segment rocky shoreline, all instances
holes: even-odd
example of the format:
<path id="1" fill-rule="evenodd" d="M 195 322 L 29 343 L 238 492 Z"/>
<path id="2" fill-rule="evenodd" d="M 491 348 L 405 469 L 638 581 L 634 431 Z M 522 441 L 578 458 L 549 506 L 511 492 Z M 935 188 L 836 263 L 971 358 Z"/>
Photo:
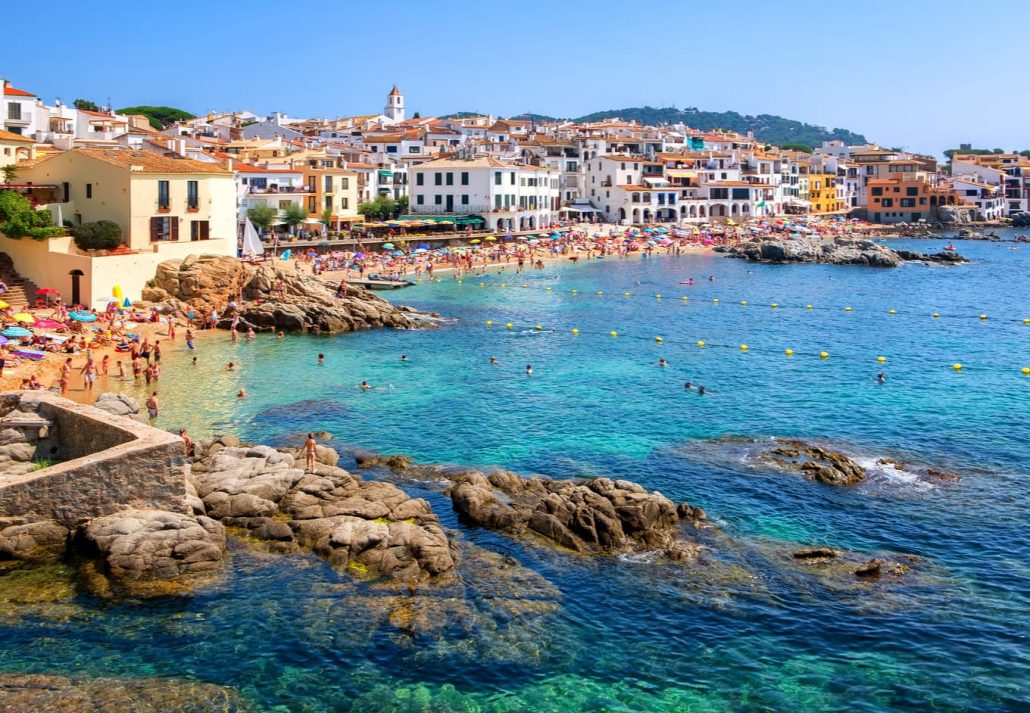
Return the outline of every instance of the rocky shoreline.
<path id="1" fill-rule="evenodd" d="M 757 238 L 737 246 L 730 247 L 718 246 L 712 250 L 740 259 L 770 264 L 799 263 L 818 263 L 840 265 L 854 265 L 876 267 L 899 267 L 906 262 L 914 262 L 953 264 L 967 262 L 966 258 L 954 252 L 945 252 L 929 254 L 905 250 L 893 250 L 868 239 L 835 238 L 831 241 L 813 237 L 803 237 L 780 240 L 772 240 Z"/>
<path id="2" fill-rule="evenodd" d="M 163 262 L 158 267 L 152 286 L 143 291 L 143 300 L 154 305 L 159 311 L 184 317 L 192 310 L 203 320 L 215 309 L 220 313 L 219 328 L 228 329 L 238 316 L 238 329 L 265 332 L 275 331 L 332 334 L 375 328 L 420 329 L 436 327 L 438 315 L 423 313 L 406 306 L 396 306 L 361 287 L 347 286 L 345 294 L 337 296 L 338 285 L 328 283 L 317 277 L 269 264 L 253 265 L 228 257 L 201 255 Z"/>

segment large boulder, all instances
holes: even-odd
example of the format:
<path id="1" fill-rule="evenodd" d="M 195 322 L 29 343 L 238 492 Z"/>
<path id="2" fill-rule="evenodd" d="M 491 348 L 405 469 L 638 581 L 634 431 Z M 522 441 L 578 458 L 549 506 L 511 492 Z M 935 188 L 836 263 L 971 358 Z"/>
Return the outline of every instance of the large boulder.
<path id="1" fill-rule="evenodd" d="M 782 440 L 773 448 L 763 453 L 766 459 L 782 467 L 802 473 L 808 478 L 827 485 L 853 485 L 866 480 L 865 469 L 843 453 L 797 440 Z"/>
<path id="2" fill-rule="evenodd" d="M 90 521 L 81 531 L 87 552 L 96 556 L 101 563 L 95 573 L 101 576 L 89 580 L 90 585 L 101 594 L 112 590 L 132 595 L 168 594 L 189 589 L 200 576 L 207 575 L 221 568 L 226 544 L 225 532 L 221 524 L 210 518 L 165 511 L 131 509 Z"/>
<path id="3" fill-rule="evenodd" d="M 361 575 L 373 577 L 386 576 L 409 583 L 447 572 L 454 567 L 451 545 L 427 501 L 412 497 L 391 483 L 365 481 L 336 466 L 339 456 L 334 450 L 321 446 L 317 447 L 315 472 L 310 473 L 298 466 L 298 449 L 278 450 L 262 446 L 250 447 L 243 445 L 214 447 L 195 463 L 189 478 L 207 514 L 232 527 L 245 528 L 252 537 L 266 542 L 271 550 L 285 552 L 305 546 L 335 565 Z"/>
<path id="4" fill-rule="evenodd" d="M 47 562 L 59 559 L 66 553 L 70 533 L 68 529 L 52 521 L 43 521 L 5 526 L 0 522 L 0 560 L 8 559 L 29 562 Z"/>
<path id="5" fill-rule="evenodd" d="M 342 298 L 336 296 L 336 287 L 315 276 L 271 265 L 253 266 L 230 257 L 202 255 L 167 261 L 158 266 L 155 277 L 155 286 L 147 295 L 166 301 L 187 303 L 203 314 L 209 314 L 212 309 L 220 309 L 230 297 L 243 296 L 236 313 L 223 314 L 219 327 L 228 328 L 237 316 L 242 329 L 252 328 L 256 331 L 272 331 L 334 333 L 381 327 L 410 329 L 436 326 L 433 318 L 409 308 L 395 306 L 361 287 L 351 286 Z"/>
<path id="6" fill-rule="evenodd" d="M 455 510 L 473 523 L 515 535 L 530 534 L 572 551 L 600 553 L 652 550 L 662 551 L 672 559 L 680 560 L 697 552 L 697 546 L 679 537 L 681 523 L 701 526 L 705 518 L 703 511 L 685 504 L 678 506 L 660 493 L 648 491 L 638 484 L 627 481 L 604 478 L 589 480 L 552 480 L 540 478 L 526 478 L 504 470 L 488 475 L 475 471 L 456 475 L 449 493 Z"/>

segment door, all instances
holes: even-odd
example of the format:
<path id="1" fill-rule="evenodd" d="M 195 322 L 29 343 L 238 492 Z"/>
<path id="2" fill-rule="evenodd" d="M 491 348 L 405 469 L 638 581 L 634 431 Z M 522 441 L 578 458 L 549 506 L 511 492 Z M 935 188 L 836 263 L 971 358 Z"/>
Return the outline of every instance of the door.
<path id="1" fill-rule="evenodd" d="M 74 305 L 81 304 L 81 292 L 80 279 L 84 273 L 79 270 L 74 270 L 70 272 L 72 286 L 71 295 L 71 304 Z"/>
<path id="2" fill-rule="evenodd" d="M 451 213 L 454 211 L 454 195 L 446 195 L 446 212 Z"/>

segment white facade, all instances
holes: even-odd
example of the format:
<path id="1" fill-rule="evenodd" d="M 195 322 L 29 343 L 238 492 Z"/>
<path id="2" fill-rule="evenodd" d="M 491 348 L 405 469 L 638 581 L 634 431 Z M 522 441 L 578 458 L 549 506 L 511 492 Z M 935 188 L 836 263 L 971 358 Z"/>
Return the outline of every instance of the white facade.
<path id="1" fill-rule="evenodd" d="M 405 121 L 405 115 L 404 98 L 396 86 L 394 86 L 388 96 L 384 114 L 390 123 L 395 123 Z"/>
<path id="2" fill-rule="evenodd" d="M 559 172 L 553 169 L 519 164 L 508 164 L 492 159 L 479 158 L 464 160 L 435 160 L 411 167 L 409 211 L 414 214 L 481 215 L 488 229 L 503 231 L 537 230 L 557 221 L 560 204 Z"/>

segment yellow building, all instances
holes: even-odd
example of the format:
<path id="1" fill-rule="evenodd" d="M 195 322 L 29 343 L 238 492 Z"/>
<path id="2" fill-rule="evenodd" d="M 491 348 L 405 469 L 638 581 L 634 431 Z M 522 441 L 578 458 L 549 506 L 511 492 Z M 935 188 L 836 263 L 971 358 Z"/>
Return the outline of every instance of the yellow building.
<path id="1" fill-rule="evenodd" d="M 835 212 L 843 208 L 838 199 L 836 184 L 838 179 L 835 174 L 813 172 L 808 174 L 808 199 L 811 203 L 811 213 L 830 213 Z"/>
<path id="2" fill-rule="evenodd" d="M 78 224 L 108 219 L 121 227 L 123 247 L 109 255 L 78 249 L 70 236 L 43 241 L 0 239 L 0 249 L 10 254 L 18 270 L 39 285 L 59 289 L 67 301 L 91 305 L 97 298 L 111 294 L 116 284 L 132 299 L 138 299 L 146 282 L 153 277 L 159 262 L 192 254 L 236 255 L 236 192 L 234 174 L 219 164 L 176 158 L 125 148 L 76 148 L 18 167 L 19 184 L 33 184 L 29 197 L 64 220 Z"/>
<path id="3" fill-rule="evenodd" d="M 26 137 L 0 128 L 0 168 L 11 165 L 23 160 L 30 160 L 34 158 L 34 142 Z"/>

